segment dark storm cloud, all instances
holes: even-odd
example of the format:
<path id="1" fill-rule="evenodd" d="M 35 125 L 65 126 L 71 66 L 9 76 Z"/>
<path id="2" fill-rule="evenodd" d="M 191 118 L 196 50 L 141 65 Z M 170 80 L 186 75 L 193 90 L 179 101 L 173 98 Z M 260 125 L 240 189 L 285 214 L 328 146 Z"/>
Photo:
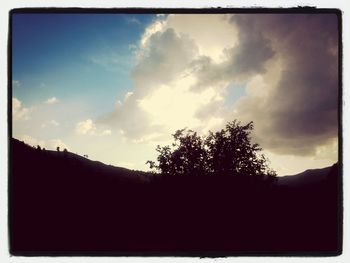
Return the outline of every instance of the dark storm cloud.
<path id="1" fill-rule="evenodd" d="M 265 71 L 264 63 L 269 59 L 272 58 L 275 52 L 273 50 L 269 39 L 265 37 L 260 29 L 258 24 L 250 20 L 243 16 L 237 16 L 232 17 L 231 21 L 237 25 L 239 29 L 239 45 L 235 47 L 227 52 L 232 52 L 231 58 L 232 62 L 232 74 L 254 74 L 266 72 Z"/>
<path id="2" fill-rule="evenodd" d="M 193 62 L 194 67 L 197 68 L 197 72 L 198 82 L 193 86 L 193 90 L 199 91 L 205 89 L 208 85 L 212 85 L 221 81 L 238 81 L 242 79 L 246 79 L 252 75 L 264 73 L 266 71 L 265 67 L 265 63 L 274 56 L 275 52 L 272 48 L 270 40 L 264 36 L 254 21 L 250 21 L 241 16 L 235 16 L 230 20 L 237 25 L 238 31 L 238 44 L 230 48 L 224 49 L 224 54 L 226 58 L 222 63 L 214 63 L 210 57 L 203 56 Z"/>
<path id="3" fill-rule="evenodd" d="M 260 32 L 273 43 L 274 52 L 283 60 L 281 75 L 277 85 L 271 88 L 266 98 L 248 97 L 241 100 L 238 106 L 239 112 L 247 119 L 255 120 L 257 130 L 256 135 L 258 140 L 268 149 L 281 153 L 291 153 L 303 155 L 315 153 L 316 147 L 326 144 L 333 138 L 337 137 L 338 79 L 338 39 L 337 16 L 328 14 L 319 14 L 297 15 L 293 14 L 275 15 L 263 14 L 259 15 L 237 15 L 231 20 L 242 29 L 247 27 L 256 29 L 251 33 Z"/>

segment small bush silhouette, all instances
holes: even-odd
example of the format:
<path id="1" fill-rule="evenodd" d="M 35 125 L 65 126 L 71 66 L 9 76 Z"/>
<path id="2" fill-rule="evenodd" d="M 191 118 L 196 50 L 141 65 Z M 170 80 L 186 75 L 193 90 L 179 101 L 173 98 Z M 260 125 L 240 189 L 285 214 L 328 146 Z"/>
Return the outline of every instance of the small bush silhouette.
<path id="1" fill-rule="evenodd" d="M 147 161 L 151 169 L 155 169 L 164 175 L 221 175 L 244 176 L 258 176 L 261 178 L 274 178 L 277 173 L 268 167 L 267 160 L 264 155 L 259 153 L 262 151 L 258 144 L 252 144 L 250 135 L 253 128 L 253 121 L 243 126 L 239 121 L 235 120 L 228 123 L 224 129 L 214 133 L 210 131 L 208 137 L 201 137 L 195 131 L 184 129 L 176 131 L 173 135 L 175 142 L 170 146 L 164 146 L 162 147 L 158 145 L 156 149 L 159 154 L 157 159 L 157 163 L 153 161 Z"/>

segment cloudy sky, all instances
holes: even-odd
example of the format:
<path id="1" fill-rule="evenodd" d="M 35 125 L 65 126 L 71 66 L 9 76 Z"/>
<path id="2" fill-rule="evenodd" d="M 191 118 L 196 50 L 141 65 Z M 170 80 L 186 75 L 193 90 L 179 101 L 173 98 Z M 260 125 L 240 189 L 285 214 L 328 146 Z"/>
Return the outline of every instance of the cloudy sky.
<path id="1" fill-rule="evenodd" d="M 90 159 L 128 168 L 147 170 L 145 162 L 156 158 L 155 145 L 170 144 L 172 133 L 181 128 L 188 127 L 204 135 L 209 130 L 215 131 L 221 128 L 229 121 L 237 119 L 243 122 L 254 121 L 255 127 L 253 140 L 261 145 L 273 168 L 281 175 L 292 174 L 311 168 L 324 167 L 337 162 L 338 148 L 338 124 L 337 120 L 338 100 L 338 31 L 336 14 L 185 14 L 167 15 L 143 14 L 14 14 L 12 22 L 12 35 L 13 137 L 53 150 L 58 146 L 82 155 L 87 154 Z"/>

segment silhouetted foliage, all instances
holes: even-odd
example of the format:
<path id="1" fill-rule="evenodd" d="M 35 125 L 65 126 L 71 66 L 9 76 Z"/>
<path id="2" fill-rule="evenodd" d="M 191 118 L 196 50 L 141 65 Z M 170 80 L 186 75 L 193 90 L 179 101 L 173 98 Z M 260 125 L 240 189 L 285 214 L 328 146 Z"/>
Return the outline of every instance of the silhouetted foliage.
<path id="1" fill-rule="evenodd" d="M 37 148 L 40 152 L 41 148 L 40 145 L 37 145 Z"/>
<path id="2" fill-rule="evenodd" d="M 164 146 L 162 147 L 158 145 L 156 149 L 159 154 L 157 159 L 158 164 L 152 161 L 147 162 L 153 170 L 154 168 L 164 175 L 221 175 L 244 176 L 259 176 L 259 178 L 271 179 L 276 176 L 276 172 L 269 168 L 267 164 L 267 160 L 263 154 L 260 154 L 261 149 L 257 143 L 252 144 L 250 135 L 253 128 L 253 121 L 243 126 L 239 121 L 235 120 L 228 123 L 224 129 L 214 133 L 210 131 L 208 137 L 201 137 L 195 131 L 184 129 L 176 131 L 173 135 L 175 142 L 170 146 Z"/>
<path id="3" fill-rule="evenodd" d="M 59 152 L 60 151 L 60 147 L 58 147 L 55 149 Z"/>
<path id="4" fill-rule="evenodd" d="M 64 148 L 63 152 L 66 153 L 68 152 L 66 148 Z"/>
<path id="5" fill-rule="evenodd" d="M 303 254 L 314 255 L 318 253 L 325 255 L 335 255 L 341 253 L 341 198 L 338 194 L 340 190 L 341 167 L 335 166 L 313 171 L 306 176 L 320 178 L 316 180 L 309 180 L 304 176 L 297 176 L 297 185 L 292 182 L 281 184 L 279 177 L 274 184 L 259 183 L 259 180 L 249 180 L 258 176 L 158 176 L 143 172 L 137 172 L 89 160 L 73 153 L 65 155 L 52 151 L 39 151 L 12 138 L 11 143 L 12 150 L 9 191 L 10 251 L 15 255 L 75 255 L 83 253 L 126 255 L 138 255 L 142 253 L 146 255 L 182 253 L 193 255 L 235 255 L 263 253 L 268 255 Z M 202 162 L 203 152 L 199 142 L 204 140 L 192 131 L 186 140 L 180 141 L 184 136 L 179 132 L 176 137 L 180 155 L 192 147 L 196 149 L 190 157 L 198 164 Z M 196 164 L 186 168 L 201 172 Z M 245 181 L 252 184 L 239 183 Z M 180 157 L 181 163 L 186 164 Z M 210 161 L 205 159 L 204 164 Z M 204 148 L 206 154 L 208 149 Z"/>

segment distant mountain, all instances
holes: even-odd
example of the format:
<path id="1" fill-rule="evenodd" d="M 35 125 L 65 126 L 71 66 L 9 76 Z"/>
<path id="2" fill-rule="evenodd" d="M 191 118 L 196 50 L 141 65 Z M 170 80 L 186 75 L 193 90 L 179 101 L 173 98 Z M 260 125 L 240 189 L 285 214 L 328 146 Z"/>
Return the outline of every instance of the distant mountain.
<path id="1" fill-rule="evenodd" d="M 151 173 L 132 170 L 125 168 L 108 165 L 98 161 L 92 161 L 85 157 L 70 152 L 45 150 L 35 148 L 26 144 L 23 142 L 13 138 L 12 141 L 12 146 L 15 152 L 22 154 L 27 155 L 24 160 L 30 157 L 34 157 L 35 156 L 45 160 L 47 166 L 53 167 L 63 162 L 65 163 L 64 167 L 69 168 L 70 164 L 75 164 L 73 168 L 78 164 L 79 166 L 79 170 L 88 170 L 91 174 L 95 174 L 114 177 L 117 180 L 133 182 L 149 182 L 154 174 Z M 299 186 L 317 184 L 326 180 L 328 174 L 330 173 L 332 166 L 319 169 L 310 169 L 295 175 L 290 175 L 277 177 L 277 185 L 294 187 Z M 71 171 L 66 170 L 66 173 Z"/>
<path id="2" fill-rule="evenodd" d="M 331 167 L 327 167 L 319 169 L 311 169 L 305 170 L 305 171 L 295 175 L 291 175 L 278 177 L 277 184 L 283 186 L 297 187 L 298 186 L 305 186 L 309 185 L 318 184 L 327 180 L 327 177 L 331 171 L 331 170 L 333 166 L 329 166 Z"/>
<path id="3" fill-rule="evenodd" d="M 317 253 L 325 255 L 339 255 L 341 251 L 341 213 L 340 188 L 337 165 L 323 169 L 310 170 L 294 176 L 278 178 L 276 183 L 248 177 L 222 176 L 157 176 L 153 174 L 103 164 L 69 152 L 37 149 L 15 139 L 11 139 L 10 146 L 9 204 L 10 252 L 14 255 L 184 255 L 204 256 L 273 254 L 278 255 L 313 255 Z"/>

